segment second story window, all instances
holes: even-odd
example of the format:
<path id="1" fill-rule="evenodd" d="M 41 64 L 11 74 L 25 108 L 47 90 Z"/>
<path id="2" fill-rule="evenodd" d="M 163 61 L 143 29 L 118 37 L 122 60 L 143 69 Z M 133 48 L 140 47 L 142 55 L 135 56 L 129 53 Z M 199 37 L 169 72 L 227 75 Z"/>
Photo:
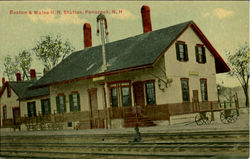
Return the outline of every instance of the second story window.
<path id="1" fill-rule="evenodd" d="M 70 112 L 75 112 L 80 111 L 80 98 L 79 93 L 73 93 L 69 95 L 70 107 Z"/>
<path id="2" fill-rule="evenodd" d="M 187 44 L 184 43 L 186 42 L 177 42 L 176 45 L 176 56 L 178 61 L 188 61 L 188 53 Z"/>
<path id="3" fill-rule="evenodd" d="M 31 117 L 36 116 L 36 103 L 34 102 L 29 102 L 27 103 L 28 117 Z"/>
<path id="4" fill-rule="evenodd" d="M 196 61 L 199 63 L 206 63 L 206 59 L 205 48 L 203 45 L 196 45 L 195 47 L 196 57 Z"/>
<path id="5" fill-rule="evenodd" d="M 9 84 L 7 86 L 7 97 L 10 98 L 11 96 L 11 88 Z"/>

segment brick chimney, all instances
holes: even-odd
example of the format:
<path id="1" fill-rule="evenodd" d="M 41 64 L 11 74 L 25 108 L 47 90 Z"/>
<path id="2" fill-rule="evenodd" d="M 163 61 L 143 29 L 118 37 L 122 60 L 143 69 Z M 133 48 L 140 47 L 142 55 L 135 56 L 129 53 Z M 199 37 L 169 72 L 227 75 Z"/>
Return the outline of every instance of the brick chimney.
<path id="1" fill-rule="evenodd" d="M 84 23 L 83 29 L 84 35 L 84 47 L 87 48 L 92 46 L 92 38 L 91 31 L 91 27 L 89 23 Z"/>
<path id="2" fill-rule="evenodd" d="M 152 28 L 150 14 L 150 8 L 148 6 L 144 5 L 143 5 L 141 9 L 142 21 L 144 34 L 145 33 L 152 31 Z"/>
<path id="3" fill-rule="evenodd" d="M 5 77 L 2 77 L 2 86 L 4 86 L 5 82 Z"/>
<path id="4" fill-rule="evenodd" d="M 17 81 L 21 81 L 21 74 L 22 73 L 18 72 L 16 74 L 16 79 Z"/>
<path id="5" fill-rule="evenodd" d="M 36 73 L 35 69 L 30 69 L 30 78 L 31 80 L 36 79 Z"/>

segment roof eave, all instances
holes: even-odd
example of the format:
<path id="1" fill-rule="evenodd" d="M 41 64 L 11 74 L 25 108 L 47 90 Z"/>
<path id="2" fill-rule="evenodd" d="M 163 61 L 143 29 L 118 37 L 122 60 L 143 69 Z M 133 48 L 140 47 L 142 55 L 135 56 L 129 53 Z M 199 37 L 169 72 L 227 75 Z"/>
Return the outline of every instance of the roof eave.
<path id="1" fill-rule="evenodd" d="M 31 97 L 28 97 L 18 98 L 18 100 L 23 101 L 25 100 L 29 100 L 37 98 L 46 97 L 44 96 L 49 96 L 51 94 L 47 94 L 43 95 L 39 95 Z"/>
<path id="2" fill-rule="evenodd" d="M 54 82 L 52 83 L 40 85 L 37 85 L 29 87 L 31 89 L 35 89 L 39 88 L 48 87 L 54 85 L 69 83 L 82 80 L 90 79 L 102 76 L 108 76 L 124 72 L 132 71 L 137 70 L 149 68 L 152 68 L 153 66 L 153 64 L 146 64 L 148 65 L 143 65 L 135 67 L 133 67 L 117 70 L 106 72 L 104 72 L 92 75 L 85 76 L 81 77 L 68 80 Z"/>

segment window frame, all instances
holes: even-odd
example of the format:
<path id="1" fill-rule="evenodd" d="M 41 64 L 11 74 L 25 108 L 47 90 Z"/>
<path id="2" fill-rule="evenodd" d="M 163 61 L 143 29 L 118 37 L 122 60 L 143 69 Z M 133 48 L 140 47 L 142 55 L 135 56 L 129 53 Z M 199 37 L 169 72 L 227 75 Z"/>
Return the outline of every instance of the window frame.
<path id="1" fill-rule="evenodd" d="M 70 95 L 69 93 L 69 100 L 70 108 L 70 112 L 77 112 L 81 111 L 80 98 L 80 93 L 79 95 L 78 91 L 72 91 Z M 72 96 L 76 95 L 77 99 L 77 106 L 74 106 L 74 97 Z M 77 109 L 78 110 L 75 109 L 76 107 Z"/>
<path id="2" fill-rule="evenodd" d="M 9 84 L 7 84 L 6 88 L 7 86 L 7 98 L 10 98 L 12 93 L 11 88 Z"/>
<path id="3" fill-rule="evenodd" d="M 36 102 L 34 101 L 30 102 L 27 102 L 27 107 L 28 117 L 35 117 L 37 116 L 36 109 Z M 30 112 L 29 109 L 31 104 L 35 104 L 33 106 L 33 113 L 32 114 L 28 113 Z M 34 116 L 33 115 L 34 113 Z"/>
<path id="4" fill-rule="evenodd" d="M 119 100 L 118 91 L 118 87 L 112 86 L 114 87 L 110 87 L 109 89 L 110 91 L 110 95 L 111 107 L 119 107 Z M 116 95 L 117 105 L 114 105 L 113 96 L 113 91 L 111 90 L 115 89 L 116 91 Z"/>
<path id="5" fill-rule="evenodd" d="M 196 44 L 195 49 L 196 62 L 200 64 L 205 64 L 206 62 L 206 53 L 205 49 L 206 51 L 204 44 Z M 200 55 L 199 48 L 201 48 L 201 53 Z"/>
<path id="6" fill-rule="evenodd" d="M 175 43 L 176 49 L 176 56 L 177 60 L 181 62 L 185 62 L 189 61 L 188 53 L 188 49 L 187 44 L 183 41 L 178 41 Z M 183 52 L 184 50 L 183 55 L 185 57 L 181 58 L 180 59 L 180 54 L 181 56 L 180 52 L 179 45 L 183 45 Z"/>
<path id="7" fill-rule="evenodd" d="M 41 99 L 41 107 L 43 117 L 45 115 L 50 115 L 51 113 L 51 105 L 50 98 L 45 98 L 47 99 Z M 48 113 L 46 113 L 45 108 L 44 102 L 47 101 L 48 101 L 48 106 L 49 110 Z"/>
<path id="8" fill-rule="evenodd" d="M 190 97 L 189 84 L 189 78 L 182 78 L 180 79 L 181 83 L 181 87 L 182 99 L 183 102 L 190 102 Z M 184 97 L 183 92 L 184 94 L 183 90 L 182 81 L 187 81 L 187 86 L 188 100 L 186 101 L 185 99 L 184 101 Z"/>
<path id="9" fill-rule="evenodd" d="M 208 101 L 208 92 L 207 83 L 207 79 L 205 78 L 201 78 L 200 80 L 200 84 L 201 96 L 201 100 L 204 101 Z M 202 82 L 205 82 L 205 87 L 206 97 L 205 95 L 206 99 L 203 99 L 203 94 L 204 92 L 202 88 Z"/>
<path id="10" fill-rule="evenodd" d="M 3 114 L 3 120 L 7 119 L 7 106 L 5 104 L 2 108 Z"/>
<path id="11" fill-rule="evenodd" d="M 144 81 L 145 93 L 145 95 L 146 99 L 145 97 L 146 103 L 146 105 L 152 105 L 156 105 L 156 97 L 155 84 L 155 80 L 146 80 L 148 81 Z M 149 98 L 147 97 L 149 97 L 148 93 L 147 89 L 148 90 L 147 84 L 151 84 L 152 82 L 153 86 L 153 94 L 154 102 L 151 104 L 149 102 Z"/>
<path id="12" fill-rule="evenodd" d="M 56 97 L 56 104 L 57 112 L 58 114 L 65 113 L 67 112 L 66 105 L 66 95 L 65 97 L 64 93 L 59 93 Z M 60 102 L 60 98 L 62 98 L 64 110 L 63 112 L 59 111 L 62 109 L 60 109 L 62 104 Z"/>
<path id="13" fill-rule="evenodd" d="M 131 80 L 119 80 L 121 81 L 116 81 L 108 82 L 109 94 L 110 103 L 111 107 L 117 108 L 118 107 L 125 107 L 132 106 L 132 102 L 131 85 Z M 130 105 L 123 105 L 123 97 L 122 88 L 124 87 L 128 87 L 129 89 L 130 101 Z M 113 105 L 114 101 L 113 103 L 112 89 L 113 89 L 116 88 L 117 98 L 117 106 L 115 106 Z"/>
<path id="14" fill-rule="evenodd" d="M 132 102 L 131 91 L 131 86 L 129 85 L 125 85 L 120 87 L 121 89 L 121 102 L 123 107 L 132 106 Z M 123 99 L 124 101 L 123 96 L 124 98 L 123 93 L 122 89 L 123 89 L 124 88 L 128 88 L 129 90 L 128 89 L 129 93 L 129 95 L 130 103 L 129 101 L 130 105 L 124 105 L 123 101 L 124 103 Z"/>

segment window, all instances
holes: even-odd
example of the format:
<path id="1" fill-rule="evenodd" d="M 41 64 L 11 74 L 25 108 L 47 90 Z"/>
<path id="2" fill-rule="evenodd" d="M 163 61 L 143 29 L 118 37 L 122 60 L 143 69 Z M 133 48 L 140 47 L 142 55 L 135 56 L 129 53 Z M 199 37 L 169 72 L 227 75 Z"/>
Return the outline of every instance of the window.
<path id="1" fill-rule="evenodd" d="M 34 102 L 29 102 L 27 103 L 28 117 L 31 117 L 36 116 L 36 103 Z"/>
<path id="2" fill-rule="evenodd" d="M 112 107 L 118 107 L 118 99 L 117 92 L 117 88 L 111 88 L 111 103 L 112 101 L 111 105 L 112 103 Z"/>
<path id="3" fill-rule="evenodd" d="M 207 80 L 205 79 L 201 79 L 200 81 L 201 93 L 202 101 L 207 101 L 208 100 L 207 87 Z"/>
<path id="4" fill-rule="evenodd" d="M 188 61 L 188 53 L 187 44 L 186 46 L 185 42 L 177 42 L 176 45 L 176 52 L 177 60 L 182 61 Z"/>
<path id="5" fill-rule="evenodd" d="M 11 88 L 9 84 L 7 86 L 7 96 L 8 98 L 11 97 Z"/>
<path id="6" fill-rule="evenodd" d="M 47 115 L 51 114 L 51 108 L 50 103 L 50 99 L 43 99 L 42 101 L 41 99 L 41 103 L 42 115 Z"/>
<path id="7" fill-rule="evenodd" d="M 188 78 L 182 78 L 181 81 L 182 94 L 182 98 L 184 102 L 188 102 L 189 100 L 189 83 Z"/>
<path id="8" fill-rule="evenodd" d="M 70 112 L 73 112 L 80 111 L 80 98 L 79 93 L 74 93 L 69 95 L 70 107 Z"/>
<path id="9" fill-rule="evenodd" d="M 3 106 L 3 119 L 7 119 L 7 106 L 5 106 L 7 105 Z"/>
<path id="10" fill-rule="evenodd" d="M 66 100 L 65 95 L 60 95 L 56 97 L 57 112 L 58 113 L 62 113 L 66 112 Z"/>
<path id="11" fill-rule="evenodd" d="M 146 100 L 148 105 L 151 105 L 156 104 L 155 97 L 155 86 L 153 81 L 145 83 L 146 93 Z"/>
<path id="12" fill-rule="evenodd" d="M 122 87 L 122 105 L 125 106 L 131 106 L 131 101 L 130 88 L 128 87 Z"/>
<path id="13" fill-rule="evenodd" d="M 206 62 L 205 47 L 202 45 L 197 45 L 195 46 L 196 56 L 196 61 L 199 63 L 206 63 Z"/>
<path id="14" fill-rule="evenodd" d="M 109 86 L 111 106 L 114 107 L 124 106 L 124 107 L 133 105 L 132 104 L 131 101 L 131 85 L 130 81 L 112 81 L 114 82 L 110 82 L 108 86 Z"/>

